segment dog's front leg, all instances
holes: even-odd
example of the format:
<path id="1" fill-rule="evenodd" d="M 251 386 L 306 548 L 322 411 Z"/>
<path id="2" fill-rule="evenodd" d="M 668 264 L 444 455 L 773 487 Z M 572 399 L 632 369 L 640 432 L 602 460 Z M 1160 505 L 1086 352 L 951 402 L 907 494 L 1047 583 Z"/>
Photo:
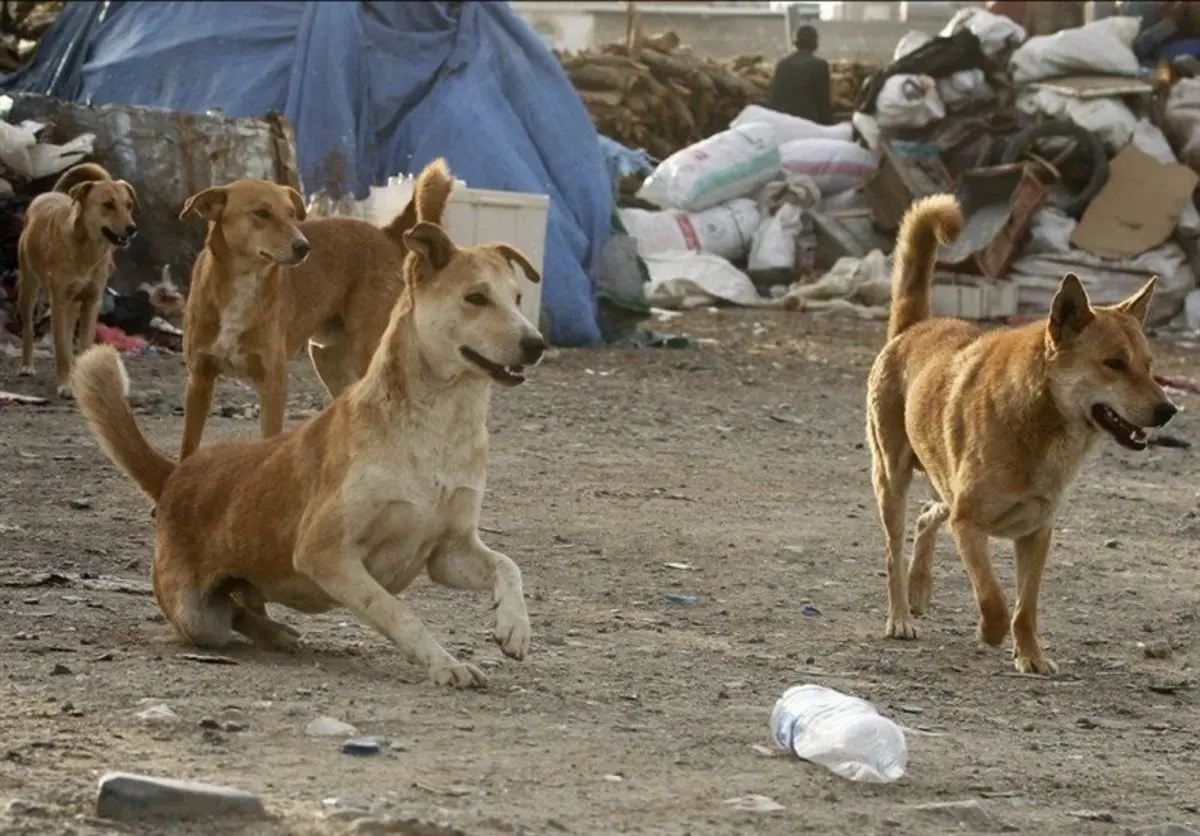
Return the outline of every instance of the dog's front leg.
<path id="1" fill-rule="evenodd" d="M 951 531 L 972 584 L 980 615 L 978 629 L 979 639 L 992 646 L 998 646 L 1009 631 L 1007 604 L 995 575 L 988 553 L 988 536 L 986 532 L 963 517 L 952 516 L 950 520 Z"/>
<path id="2" fill-rule="evenodd" d="M 216 374 L 202 359 L 197 361 L 193 367 L 189 368 L 186 388 L 184 412 L 184 424 L 179 457 L 181 461 L 198 449 L 208 414 L 211 408 Z"/>
<path id="3" fill-rule="evenodd" d="M 360 548 L 344 549 L 340 526 L 326 517 L 309 524 L 308 529 L 300 538 L 294 558 L 294 567 L 314 582 L 328 595 L 387 638 L 412 662 L 425 667 L 431 680 L 436 684 L 458 687 L 485 687 L 487 677 L 475 666 L 458 661 L 440 645 L 409 606 L 395 597 L 366 571 L 365 562 L 368 555 Z"/>
<path id="4" fill-rule="evenodd" d="M 528 654 L 531 638 L 531 629 L 523 595 L 523 585 L 520 570 L 510 558 L 488 547 L 472 532 L 470 536 L 434 557 L 427 566 L 427 573 L 434 582 L 453 589 L 480 591 L 492 590 L 495 613 L 494 637 L 502 650 L 509 657 L 520 660 Z"/>
<path id="5" fill-rule="evenodd" d="M 1014 644 L 1013 656 L 1016 669 L 1023 673 L 1053 674 L 1057 672 L 1057 664 L 1044 656 L 1037 634 L 1037 609 L 1041 580 L 1052 537 L 1052 529 L 1048 526 L 1014 541 L 1016 588 L 1016 598 L 1011 627 Z"/>
<path id="6" fill-rule="evenodd" d="M 287 394 L 287 371 L 285 358 L 281 356 L 267 363 L 257 383 L 260 400 L 260 430 L 263 438 L 268 438 L 283 432 Z"/>
<path id="7" fill-rule="evenodd" d="M 56 384 L 58 396 L 66 398 L 72 397 L 70 378 L 73 361 L 74 336 L 77 319 L 77 304 L 58 295 L 51 294 L 51 323 L 53 338 Z"/>

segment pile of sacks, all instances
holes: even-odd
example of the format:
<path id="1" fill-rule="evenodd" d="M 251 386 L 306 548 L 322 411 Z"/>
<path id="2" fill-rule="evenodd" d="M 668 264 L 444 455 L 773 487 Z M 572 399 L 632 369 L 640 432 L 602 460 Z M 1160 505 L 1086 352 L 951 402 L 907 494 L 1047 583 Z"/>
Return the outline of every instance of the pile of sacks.
<path id="1" fill-rule="evenodd" d="M 659 164 L 643 183 L 635 196 L 658 209 L 622 208 L 622 222 L 633 237 L 652 277 L 647 299 L 658 307 L 686 307 L 718 301 L 754 306 L 768 303 L 758 291 L 788 283 L 813 268 L 816 242 L 806 210 L 833 205 L 862 186 L 878 167 L 878 155 L 854 141 L 851 123 L 825 126 L 755 105 L 746 106 L 725 130 L 674 154 Z"/>

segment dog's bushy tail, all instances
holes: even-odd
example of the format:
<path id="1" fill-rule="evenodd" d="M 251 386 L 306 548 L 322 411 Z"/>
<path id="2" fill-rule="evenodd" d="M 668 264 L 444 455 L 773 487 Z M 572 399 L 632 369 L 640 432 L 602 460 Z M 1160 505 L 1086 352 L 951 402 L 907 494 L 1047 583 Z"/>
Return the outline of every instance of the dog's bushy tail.
<path id="1" fill-rule="evenodd" d="M 75 186 L 83 182 L 106 181 L 113 179 L 109 173 L 100 165 L 93 163 L 83 163 L 72 167 L 63 173 L 58 179 L 53 187 L 54 191 L 66 194 Z"/>
<path id="2" fill-rule="evenodd" d="M 108 346 L 94 346 L 77 359 L 73 375 L 75 397 L 94 437 L 109 458 L 131 478 L 152 500 L 157 501 L 168 479 L 177 467 L 176 463 L 161 454 L 150 445 L 136 423 L 127 401 L 129 386 L 128 376 L 116 350 Z"/>
<path id="3" fill-rule="evenodd" d="M 960 236 L 964 223 L 962 212 L 952 194 L 939 194 L 926 197 L 911 205 L 901 222 L 894 259 L 892 286 L 892 297 L 888 333 L 889 340 L 931 315 L 931 289 L 938 247 L 952 243 Z"/>
<path id="4" fill-rule="evenodd" d="M 444 158 L 437 158 L 426 166 L 418 176 L 414 184 L 412 197 L 402 213 L 394 218 L 383 230 L 396 243 L 403 247 L 403 235 L 420 221 L 427 221 L 441 226 L 445 208 L 453 191 L 454 179 Z"/>

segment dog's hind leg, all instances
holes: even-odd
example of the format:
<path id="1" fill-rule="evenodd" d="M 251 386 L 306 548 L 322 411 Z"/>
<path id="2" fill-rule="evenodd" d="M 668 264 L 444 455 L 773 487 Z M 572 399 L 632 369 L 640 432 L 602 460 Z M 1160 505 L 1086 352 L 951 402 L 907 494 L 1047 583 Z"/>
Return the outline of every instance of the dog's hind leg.
<path id="1" fill-rule="evenodd" d="M 217 588 L 206 589 L 197 584 L 191 572 L 184 567 L 176 566 L 169 550 L 162 550 L 156 555 L 152 580 L 156 599 L 166 618 L 184 640 L 199 647 L 220 648 L 228 645 L 232 638 L 232 626 L 234 615 L 234 604 L 227 589 Z"/>
<path id="2" fill-rule="evenodd" d="M 265 610 L 265 599 L 256 587 L 243 583 L 232 591 L 234 606 L 232 621 L 233 630 L 245 636 L 257 646 L 269 650 L 295 651 L 299 646 L 299 631 L 287 625 L 270 618 Z"/>
<path id="3" fill-rule="evenodd" d="M 872 453 L 872 476 L 878 508 L 886 539 L 886 553 L 885 568 L 887 583 L 888 607 L 886 636 L 899 639 L 916 639 L 916 629 L 911 625 L 907 584 L 904 569 L 904 555 L 907 496 L 914 472 L 914 457 L 902 430 L 889 432 L 872 414 L 869 421 L 869 437 Z"/>
<path id="4" fill-rule="evenodd" d="M 22 345 L 21 364 L 18 371 L 19 376 L 29 376 L 34 374 L 32 358 L 34 335 L 34 318 L 38 293 L 38 281 L 32 270 L 25 262 L 24 248 L 21 248 L 20 263 L 18 270 L 18 308 L 22 322 Z"/>
<path id="5" fill-rule="evenodd" d="M 1058 666 L 1044 655 L 1037 634 L 1037 608 L 1041 580 L 1052 537 L 1052 528 L 1046 527 L 1014 541 L 1016 584 L 1017 588 L 1011 628 L 1014 643 L 1013 656 L 1016 669 L 1023 673 L 1055 674 Z"/>
<path id="6" fill-rule="evenodd" d="M 458 547 L 439 554 L 428 564 L 427 573 L 435 583 L 454 589 L 492 592 L 495 615 L 494 638 L 506 655 L 517 660 L 523 659 L 528 652 L 531 639 L 531 629 L 523 597 L 521 571 L 509 557 L 489 548 L 474 535 Z"/>
<path id="7" fill-rule="evenodd" d="M 932 598 L 933 586 L 932 568 L 934 551 L 938 532 L 949 515 L 949 507 L 945 502 L 934 501 L 926 504 L 916 522 L 914 536 L 913 551 L 908 570 L 908 588 L 910 612 L 917 616 L 924 615 Z"/>

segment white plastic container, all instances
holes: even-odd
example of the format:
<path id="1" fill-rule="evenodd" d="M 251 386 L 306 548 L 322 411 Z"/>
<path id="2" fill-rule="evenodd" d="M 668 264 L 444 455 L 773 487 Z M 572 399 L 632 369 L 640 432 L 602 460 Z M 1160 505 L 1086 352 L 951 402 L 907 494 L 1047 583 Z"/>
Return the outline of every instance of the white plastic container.
<path id="1" fill-rule="evenodd" d="M 889 783 L 903 776 L 907 765 L 907 747 L 903 731 L 892 721 L 880 715 L 869 702 L 814 684 L 789 688 L 777 702 L 770 721 L 773 742 L 780 749 L 791 750 L 800 758 L 826 767 L 836 774 L 849 780 L 870 783 Z"/>

